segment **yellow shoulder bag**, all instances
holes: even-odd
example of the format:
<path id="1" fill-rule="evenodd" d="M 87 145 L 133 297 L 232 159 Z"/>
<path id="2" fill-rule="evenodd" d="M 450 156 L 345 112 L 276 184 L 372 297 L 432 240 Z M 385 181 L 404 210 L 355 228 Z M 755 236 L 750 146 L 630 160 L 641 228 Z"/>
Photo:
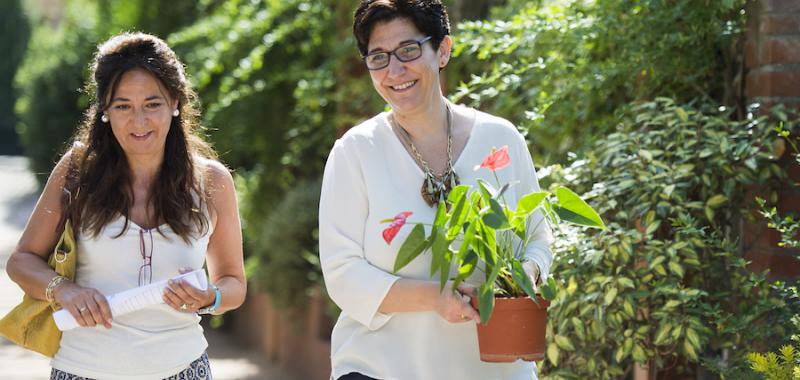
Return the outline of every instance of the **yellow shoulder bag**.
<path id="1" fill-rule="evenodd" d="M 25 294 L 21 303 L 0 320 L 0 334 L 16 344 L 49 357 L 53 357 L 59 348 L 61 336 L 61 332 L 57 327 L 52 316 L 54 309 L 47 301 L 35 299 Z M 65 223 L 64 230 L 53 252 L 49 258 L 48 263 L 58 274 L 71 280 L 75 278 L 77 247 L 74 233 L 69 218 Z"/>

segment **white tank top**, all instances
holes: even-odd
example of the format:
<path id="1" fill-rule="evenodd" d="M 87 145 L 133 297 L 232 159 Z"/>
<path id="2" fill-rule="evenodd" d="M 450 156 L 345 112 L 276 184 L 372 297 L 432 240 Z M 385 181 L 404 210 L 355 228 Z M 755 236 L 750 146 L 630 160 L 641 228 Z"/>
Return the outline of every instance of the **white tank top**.
<path id="1" fill-rule="evenodd" d="M 76 328 L 63 333 L 59 350 L 51 362 L 52 367 L 75 375 L 97 379 L 162 379 L 178 373 L 201 356 L 208 346 L 199 323 L 200 317 L 193 313 L 180 313 L 164 303 L 114 318 L 111 330 L 101 326 Z M 125 221 L 123 216 L 108 224 L 98 236 L 92 237 L 86 232 L 78 240 L 76 283 L 82 286 L 94 288 L 106 296 L 139 286 L 140 269 L 144 263 L 142 249 L 150 256 L 152 283 L 177 276 L 180 268 L 198 269 L 203 267 L 211 230 L 199 237 L 192 237 L 189 245 L 167 225 L 160 226 L 163 235 L 155 229 L 143 229 L 131 221 L 122 236 L 114 238 L 123 231 Z"/>

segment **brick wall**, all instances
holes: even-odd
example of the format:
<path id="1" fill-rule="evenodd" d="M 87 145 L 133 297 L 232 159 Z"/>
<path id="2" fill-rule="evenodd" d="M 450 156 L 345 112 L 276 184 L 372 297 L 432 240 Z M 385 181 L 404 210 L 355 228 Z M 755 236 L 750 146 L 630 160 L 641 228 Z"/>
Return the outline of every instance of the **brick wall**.
<path id="1" fill-rule="evenodd" d="M 748 18 L 744 51 L 744 94 L 748 103 L 760 103 L 763 110 L 780 103 L 800 111 L 800 0 L 752 0 L 748 3 L 747 14 Z M 742 245 L 746 258 L 752 262 L 751 269 L 760 270 L 769 268 L 773 277 L 785 279 L 800 277 L 800 261 L 795 258 L 798 252 L 776 247 L 780 237 L 775 231 L 768 229 L 764 223 L 754 223 L 742 222 L 743 234 Z M 800 192 L 790 189 L 788 184 L 778 191 L 778 209 L 782 212 L 800 212 Z M 785 152 L 778 163 L 788 170 L 792 181 L 800 184 L 800 169 L 789 154 Z"/>

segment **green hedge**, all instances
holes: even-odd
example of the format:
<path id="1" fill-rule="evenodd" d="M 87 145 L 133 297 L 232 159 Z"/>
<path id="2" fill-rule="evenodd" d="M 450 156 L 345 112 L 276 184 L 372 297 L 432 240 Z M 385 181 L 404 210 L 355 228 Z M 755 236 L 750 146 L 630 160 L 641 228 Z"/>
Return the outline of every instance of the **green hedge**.
<path id="1" fill-rule="evenodd" d="M 276 305 L 283 307 L 303 307 L 306 303 L 308 294 L 316 288 L 323 285 L 318 252 L 318 213 L 321 179 L 300 181 L 292 190 L 287 193 L 256 228 L 246 229 L 250 249 L 247 261 L 247 271 L 257 289 L 268 291 Z M 239 181 L 245 191 L 247 185 Z"/>
<path id="2" fill-rule="evenodd" d="M 455 37 L 453 74 L 449 76 L 454 90 L 453 100 L 467 103 L 510 119 L 527 135 L 539 164 L 563 163 L 569 151 L 579 153 L 613 130 L 621 114 L 631 102 L 652 100 L 657 96 L 671 97 L 681 102 L 705 98 L 727 105 L 739 104 L 733 90 L 734 66 L 740 46 L 736 44 L 744 25 L 745 0 L 715 1 L 678 0 L 663 1 L 608 0 L 603 1 L 570 0 L 556 2 L 532 1 L 511 1 L 508 5 L 496 8 L 492 20 L 459 23 Z"/>
<path id="3" fill-rule="evenodd" d="M 30 35 L 30 26 L 24 14 L 20 0 L 7 0 L 0 3 L 0 46 L 8 47 L 4 59 L 0 61 L 0 154 L 20 154 L 15 130 L 15 126 L 17 121 L 14 112 L 14 105 L 16 98 L 16 92 L 13 86 L 13 79 L 18 66 L 22 61 Z"/>
<path id="4" fill-rule="evenodd" d="M 592 378 L 613 379 L 622 377 L 635 362 L 649 364 L 651 370 L 695 373 L 694 363 L 724 378 L 742 378 L 747 371 L 746 353 L 760 343 L 775 347 L 789 338 L 791 316 L 800 312 L 800 303 L 781 282 L 767 280 L 764 273 L 750 273 L 739 249 L 739 226 L 756 204 L 749 190 L 755 184 L 778 186 L 784 179 L 781 169 L 771 159 L 774 123 L 764 117 L 734 121 L 730 110 L 706 104 L 677 106 L 672 100 L 661 98 L 656 101 L 635 105 L 615 132 L 596 142 L 586 157 L 565 168 L 553 167 L 545 181 L 566 182 L 586 192 L 588 201 L 602 213 L 608 229 L 585 240 L 575 240 L 565 227 L 559 240 L 553 275 L 563 286 L 550 312 L 548 359 L 544 372 L 552 379 Z"/>

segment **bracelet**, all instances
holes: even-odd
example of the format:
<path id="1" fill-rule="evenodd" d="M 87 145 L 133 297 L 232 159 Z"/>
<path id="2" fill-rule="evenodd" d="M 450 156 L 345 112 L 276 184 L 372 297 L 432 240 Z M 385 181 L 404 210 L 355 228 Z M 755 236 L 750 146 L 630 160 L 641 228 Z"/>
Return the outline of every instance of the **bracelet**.
<path id="1" fill-rule="evenodd" d="M 212 307 L 213 311 L 217 312 L 221 303 L 221 292 L 218 286 L 212 284 L 212 285 L 215 290 L 215 301 Z"/>
<path id="2" fill-rule="evenodd" d="M 221 302 L 221 292 L 218 286 L 211 284 L 215 291 L 215 301 L 213 305 L 207 306 L 200 309 L 195 313 L 199 314 L 211 314 L 217 312 Z"/>
<path id="3" fill-rule="evenodd" d="M 48 302 L 52 304 L 55 302 L 53 293 L 56 287 L 64 281 L 68 280 L 65 276 L 57 275 L 52 278 L 49 282 L 45 290 L 45 297 Z"/>

